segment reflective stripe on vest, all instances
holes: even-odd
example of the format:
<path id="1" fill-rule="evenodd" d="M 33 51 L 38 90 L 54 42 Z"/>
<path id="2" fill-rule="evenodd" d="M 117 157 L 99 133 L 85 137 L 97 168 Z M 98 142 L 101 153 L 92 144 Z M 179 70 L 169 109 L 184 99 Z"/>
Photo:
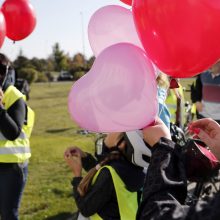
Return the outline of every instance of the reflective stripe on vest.
<path id="1" fill-rule="evenodd" d="M 17 147 L 6 147 L 0 148 L 0 154 L 13 154 L 26 153 L 30 153 L 30 149 L 29 147 L 25 147 L 21 146 L 22 147 L 15 146 Z"/>
<path id="2" fill-rule="evenodd" d="M 26 137 L 25 133 L 21 132 L 18 138 L 22 139 L 26 139 Z M 8 140 L 8 139 L 4 137 L 4 136 L 0 131 L 0 141 L 3 140 Z"/>
<path id="3" fill-rule="evenodd" d="M 11 163 L 19 163 L 23 162 L 27 160 L 31 157 L 29 141 L 29 137 L 32 129 L 33 127 L 34 119 L 34 115 L 31 115 L 28 119 L 27 125 L 23 124 L 22 130 L 20 134 L 16 139 L 12 141 L 5 138 L 3 134 L 0 131 L 0 162 Z M 9 86 L 5 92 L 3 97 L 3 101 L 2 101 L 6 110 L 10 108 L 18 99 L 23 98 L 24 98 L 23 94 L 13 86 Z M 29 111 L 28 114 L 29 116 Z"/>
<path id="4" fill-rule="evenodd" d="M 125 185 L 124 183 L 118 175 L 116 171 L 110 166 L 103 166 L 96 174 L 93 179 L 92 184 L 94 184 L 100 172 L 103 168 L 107 168 L 110 172 L 112 177 L 114 186 L 116 193 L 118 204 L 120 216 L 120 220 L 135 220 L 136 218 L 136 214 L 138 206 L 137 197 L 137 193 L 135 192 L 131 192 L 127 190 Z M 96 215 L 90 216 L 91 220 L 101 220 L 101 218 L 98 214 L 94 214 Z"/>

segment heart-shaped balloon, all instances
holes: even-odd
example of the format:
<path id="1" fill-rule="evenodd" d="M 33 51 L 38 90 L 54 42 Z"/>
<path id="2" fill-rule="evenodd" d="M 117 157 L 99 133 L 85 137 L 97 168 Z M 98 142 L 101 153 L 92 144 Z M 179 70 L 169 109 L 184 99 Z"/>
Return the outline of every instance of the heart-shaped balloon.
<path id="1" fill-rule="evenodd" d="M 131 43 L 142 48 L 143 48 L 138 36 L 133 19 L 133 16 L 131 11 L 123 7 L 115 5 L 110 5 L 101 8 L 94 13 L 91 18 L 89 22 L 88 29 L 88 36 L 91 48 L 93 52 L 96 57 L 101 51 L 107 47 L 117 43 L 128 42 L 126 43 Z"/>
<path id="2" fill-rule="evenodd" d="M 95 61 L 90 71 L 84 76 L 75 82 L 69 94 L 68 103 L 68 108 L 73 120 L 77 122 L 82 128 L 92 131 L 99 132 L 119 132 L 140 129 L 153 122 L 156 116 L 158 107 L 157 96 L 157 88 L 154 70 L 151 62 L 146 56 L 144 51 L 134 45 L 126 43 L 120 43 L 111 46 L 102 51 Z"/>
<path id="3" fill-rule="evenodd" d="M 219 41 L 220 37 L 220 29 L 218 28 L 220 25 L 220 1 L 200 0 L 188 0 L 184 1 L 176 0 L 133 0 L 133 17 L 142 43 L 150 59 L 164 72 L 173 77 L 190 77 L 207 69 L 220 58 L 220 45 Z"/>

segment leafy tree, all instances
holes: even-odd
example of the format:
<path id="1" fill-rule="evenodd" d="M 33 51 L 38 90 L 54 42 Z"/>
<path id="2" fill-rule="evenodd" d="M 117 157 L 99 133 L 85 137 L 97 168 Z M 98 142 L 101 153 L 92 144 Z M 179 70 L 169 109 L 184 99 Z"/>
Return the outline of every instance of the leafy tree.
<path id="1" fill-rule="evenodd" d="M 26 67 L 27 68 L 22 68 L 18 71 L 17 71 L 19 79 L 20 78 L 26 79 L 31 85 L 31 83 L 36 81 L 38 77 L 39 72 L 36 70 L 35 69 Z"/>
<path id="2" fill-rule="evenodd" d="M 18 71 L 23 68 L 27 67 L 30 63 L 29 59 L 23 55 L 22 50 L 20 50 L 20 52 L 17 58 L 16 59 L 15 61 L 14 59 L 13 65 L 17 71 Z"/>
<path id="3" fill-rule="evenodd" d="M 73 76 L 75 72 L 78 72 L 85 71 L 86 67 L 86 61 L 84 55 L 80 53 L 78 53 L 74 55 L 70 65 L 70 71 L 72 74 Z"/>
<path id="4" fill-rule="evenodd" d="M 47 82 L 50 80 L 48 78 L 44 73 L 40 72 L 39 71 L 38 76 L 35 82 Z"/>
<path id="5" fill-rule="evenodd" d="M 95 56 L 94 56 L 90 57 L 90 58 L 87 62 L 87 70 L 88 72 L 91 68 L 95 60 Z"/>
<path id="6" fill-rule="evenodd" d="M 63 54 L 65 53 L 60 49 L 59 43 L 55 43 L 55 45 L 53 47 L 53 52 L 52 57 L 54 64 L 54 70 L 56 71 L 67 70 L 68 68 L 68 63 L 67 56 Z"/>
<path id="7" fill-rule="evenodd" d="M 31 65 L 37 70 L 41 72 L 48 71 L 48 61 L 45 59 L 32 58 L 30 61 Z"/>
<path id="8" fill-rule="evenodd" d="M 73 80 L 75 81 L 82 77 L 85 73 L 84 71 L 77 71 L 79 72 L 75 72 L 73 75 Z"/>

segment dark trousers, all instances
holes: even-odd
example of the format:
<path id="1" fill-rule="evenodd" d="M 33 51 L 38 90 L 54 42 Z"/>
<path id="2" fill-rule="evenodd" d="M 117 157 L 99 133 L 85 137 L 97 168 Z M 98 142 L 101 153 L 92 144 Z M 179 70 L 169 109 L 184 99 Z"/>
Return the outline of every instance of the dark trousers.
<path id="1" fill-rule="evenodd" d="M 0 163 L 0 219 L 3 220 L 18 220 L 18 211 L 21 198 L 24 187 L 26 182 L 28 170 L 27 165 L 21 164 L 14 164 L 6 163 L 8 164 Z"/>

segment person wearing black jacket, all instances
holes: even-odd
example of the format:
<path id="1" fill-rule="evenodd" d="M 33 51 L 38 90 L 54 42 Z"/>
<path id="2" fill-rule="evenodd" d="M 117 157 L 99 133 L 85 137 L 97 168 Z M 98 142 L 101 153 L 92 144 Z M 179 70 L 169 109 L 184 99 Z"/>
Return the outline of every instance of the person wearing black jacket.
<path id="1" fill-rule="evenodd" d="M 105 158 L 109 158 L 107 160 L 105 159 L 101 162 L 96 160 L 93 156 L 80 150 L 80 149 L 76 147 L 72 147 L 68 149 L 65 153 L 65 158 L 67 162 L 71 168 L 73 172 L 74 177 L 72 181 L 74 196 L 77 206 L 79 210 L 84 216 L 89 217 L 97 213 L 103 219 L 108 220 L 112 219 L 116 220 L 122 219 L 117 199 L 117 195 L 114 183 L 113 178 L 110 171 L 106 167 L 102 168 L 94 184 L 89 184 L 87 192 L 83 195 L 80 192 L 80 185 L 83 179 L 81 176 L 81 172 L 82 166 L 87 171 L 91 172 L 91 168 L 97 167 L 100 168 L 100 166 L 107 165 L 111 166 L 116 172 L 125 185 L 127 190 L 130 192 L 136 192 L 140 190 L 143 185 L 144 177 L 143 168 L 134 165 L 127 160 L 125 158 L 121 152 L 123 151 L 122 148 L 123 143 L 119 143 L 119 137 L 117 133 L 110 133 L 105 139 L 104 144 Z M 124 201 L 124 203 L 131 205 L 133 201 Z M 135 215 L 134 217 L 126 220 L 131 220 L 135 219 Z M 136 201 L 137 203 L 137 196 Z"/>
<path id="2" fill-rule="evenodd" d="M 27 173 L 27 158 L 31 155 L 25 150 L 29 149 L 26 143 L 29 144 L 29 139 L 23 135 L 23 126 L 25 122 L 26 114 L 27 113 L 25 101 L 23 100 L 22 95 L 19 91 L 17 91 L 13 85 L 15 81 L 14 76 L 14 71 L 12 67 L 8 58 L 4 54 L 0 54 L 0 219 L 5 220 L 18 220 L 18 210 L 23 189 L 26 181 Z M 17 143 L 15 140 L 21 141 Z"/>
<path id="3" fill-rule="evenodd" d="M 195 103 L 197 112 L 197 117 L 198 119 L 205 118 L 211 118 L 218 122 L 220 125 L 220 111 L 219 113 L 220 105 L 220 98 L 219 94 L 220 90 L 220 61 L 217 62 L 217 63 L 213 65 L 210 69 L 198 75 L 195 82 L 195 86 L 194 83 L 191 88 L 191 98 L 193 103 Z"/>
<path id="4" fill-rule="evenodd" d="M 143 192 L 143 199 L 138 211 L 137 220 L 156 219 L 161 219 L 168 220 L 174 219 L 181 220 L 179 219 L 213 220 L 220 219 L 220 191 L 207 201 L 204 200 L 197 202 L 197 204 L 190 207 L 184 205 L 185 197 L 186 199 L 187 185 L 186 170 L 184 164 L 184 158 L 178 145 L 171 141 L 170 135 L 165 125 L 158 119 L 155 124 L 155 125 L 144 129 L 144 139 L 152 148 L 152 155 L 144 185 Z M 220 126 L 213 120 L 209 118 L 205 118 L 191 123 L 189 127 L 190 130 L 195 132 L 201 140 L 209 146 L 214 155 L 220 160 Z"/>

